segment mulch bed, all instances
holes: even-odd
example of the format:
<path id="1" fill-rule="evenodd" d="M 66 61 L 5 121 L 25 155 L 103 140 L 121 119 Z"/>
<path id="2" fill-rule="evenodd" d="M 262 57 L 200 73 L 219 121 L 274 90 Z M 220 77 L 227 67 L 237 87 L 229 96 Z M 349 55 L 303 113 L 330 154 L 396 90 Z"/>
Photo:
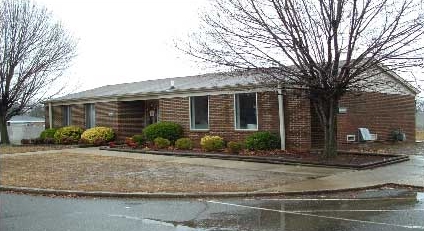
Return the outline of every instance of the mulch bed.
<path id="1" fill-rule="evenodd" d="M 209 158 L 235 160 L 266 163 L 300 165 L 325 166 L 354 169 L 368 169 L 409 160 L 409 157 L 405 155 L 366 153 L 343 151 L 339 152 L 337 156 L 332 158 L 322 158 L 317 152 L 298 152 L 282 150 L 262 151 L 243 151 L 238 154 L 231 154 L 223 152 L 217 152 L 213 153 L 209 152 L 205 152 L 199 149 L 188 150 L 177 150 L 173 149 L 161 150 L 139 149 L 135 149 L 124 146 L 111 148 L 107 147 L 101 147 L 102 150 L 120 151 L 136 153 L 140 153 L 177 156 Z"/>

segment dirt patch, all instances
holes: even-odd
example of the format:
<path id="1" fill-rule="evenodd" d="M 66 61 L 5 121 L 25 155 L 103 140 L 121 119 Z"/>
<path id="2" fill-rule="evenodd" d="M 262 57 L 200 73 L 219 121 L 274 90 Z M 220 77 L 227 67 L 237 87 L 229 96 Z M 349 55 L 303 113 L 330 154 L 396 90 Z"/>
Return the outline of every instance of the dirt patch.
<path id="1" fill-rule="evenodd" d="M 77 146 L 65 145 L 0 145 L 0 155 L 3 154 L 12 154 L 21 153 L 32 152 L 41 151 L 56 150 L 72 148 L 74 148 Z"/>
<path id="2" fill-rule="evenodd" d="M 235 192 L 241 191 L 245 192 L 274 187 L 307 179 L 303 176 L 290 174 L 254 171 L 183 164 L 148 161 L 136 159 L 65 153 L 31 156 L 14 156 L 3 158 L 0 163 L 0 170 L 1 176 L 0 181 L 2 185 L 12 186 L 46 188 L 69 190 L 102 191 L 129 192 Z"/>

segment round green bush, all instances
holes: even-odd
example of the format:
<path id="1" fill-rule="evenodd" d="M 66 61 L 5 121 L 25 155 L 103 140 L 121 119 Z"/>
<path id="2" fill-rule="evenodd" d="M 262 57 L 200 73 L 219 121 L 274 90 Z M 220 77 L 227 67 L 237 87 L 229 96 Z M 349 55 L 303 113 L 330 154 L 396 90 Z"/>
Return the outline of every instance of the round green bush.
<path id="1" fill-rule="evenodd" d="M 182 150 L 191 150 L 193 147 L 193 143 L 191 139 L 189 138 L 182 138 L 178 139 L 175 143 L 175 148 Z"/>
<path id="2" fill-rule="evenodd" d="M 63 127 L 58 129 L 55 133 L 54 138 L 56 143 L 61 144 L 77 144 L 81 137 L 81 134 L 85 131 L 81 128 L 76 126 L 66 126 L 68 127 Z"/>
<path id="3" fill-rule="evenodd" d="M 112 128 L 106 127 L 95 127 L 87 130 L 83 132 L 80 139 L 85 141 L 89 144 L 94 144 L 99 145 L 113 140 L 115 136 L 115 134 Z"/>
<path id="4" fill-rule="evenodd" d="M 50 138 L 50 139 L 54 138 L 54 136 L 57 130 L 56 128 L 50 128 L 48 129 L 47 129 L 41 132 L 40 137 L 41 140 L 45 140 L 46 138 Z"/>
<path id="5" fill-rule="evenodd" d="M 171 144 L 169 140 L 161 137 L 158 137 L 154 139 L 154 143 L 157 148 L 162 149 L 168 148 L 170 145 Z"/>
<path id="6" fill-rule="evenodd" d="M 202 138 L 200 144 L 203 150 L 204 149 L 206 151 L 215 151 L 220 150 L 224 148 L 224 141 L 222 137 L 218 136 L 211 136 L 207 135 Z"/>
<path id="7" fill-rule="evenodd" d="M 279 148 L 280 144 L 280 140 L 278 136 L 269 132 L 257 132 L 247 137 L 245 141 L 246 148 L 250 150 L 270 150 Z"/>
<path id="8" fill-rule="evenodd" d="M 145 139 L 144 135 L 140 134 L 139 134 L 132 136 L 132 140 L 138 144 L 140 146 L 141 146 L 145 143 Z"/>
<path id="9" fill-rule="evenodd" d="M 242 144 L 238 142 L 231 141 L 227 143 L 227 147 L 229 152 L 233 154 L 238 154 L 242 148 L 243 145 Z"/>
<path id="10" fill-rule="evenodd" d="M 159 123 L 152 124 L 143 129 L 143 134 L 148 141 L 155 141 L 153 140 L 159 137 L 167 139 L 173 143 L 178 139 L 182 137 L 183 131 L 182 127 L 178 124 L 173 122 L 157 122 Z"/>

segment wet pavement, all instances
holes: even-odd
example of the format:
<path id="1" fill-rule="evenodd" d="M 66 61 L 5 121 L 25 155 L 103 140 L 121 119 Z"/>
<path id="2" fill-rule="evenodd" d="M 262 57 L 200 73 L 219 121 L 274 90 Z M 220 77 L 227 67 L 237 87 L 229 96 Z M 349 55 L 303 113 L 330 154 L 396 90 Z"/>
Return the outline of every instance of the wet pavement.
<path id="1" fill-rule="evenodd" d="M 180 231 L 209 230 L 380 230 L 424 230 L 424 194 L 400 189 L 386 189 L 328 195 L 306 196 L 301 198 L 289 197 L 258 198 L 252 199 L 196 199 L 172 200 L 70 198 L 58 198 L 0 193 L 0 230 L 4 231 L 25 230 L 37 231 L 46 230 L 143 230 L 160 231 L 176 230 Z"/>

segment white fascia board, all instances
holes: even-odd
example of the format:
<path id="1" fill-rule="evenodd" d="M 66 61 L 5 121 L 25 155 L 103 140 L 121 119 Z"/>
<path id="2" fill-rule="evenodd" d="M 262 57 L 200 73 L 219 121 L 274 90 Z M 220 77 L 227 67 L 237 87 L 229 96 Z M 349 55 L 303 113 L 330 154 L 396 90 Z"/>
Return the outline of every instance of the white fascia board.
<path id="1" fill-rule="evenodd" d="M 82 104 L 103 102 L 124 101 L 150 100 L 155 99 L 160 99 L 195 96 L 214 95 L 236 94 L 239 93 L 259 92 L 272 91 L 276 91 L 276 88 L 260 85 L 262 86 L 242 86 L 223 88 L 222 89 L 216 88 L 204 88 L 184 90 L 176 90 L 161 92 L 154 92 L 143 94 L 124 95 L 118 96 L 113 96 L 90 98 L 86 98 L 63 100 L 59 100 L 57 101 L 53 100 L 49 101 L 54 106 L 63 105 Z"/>

